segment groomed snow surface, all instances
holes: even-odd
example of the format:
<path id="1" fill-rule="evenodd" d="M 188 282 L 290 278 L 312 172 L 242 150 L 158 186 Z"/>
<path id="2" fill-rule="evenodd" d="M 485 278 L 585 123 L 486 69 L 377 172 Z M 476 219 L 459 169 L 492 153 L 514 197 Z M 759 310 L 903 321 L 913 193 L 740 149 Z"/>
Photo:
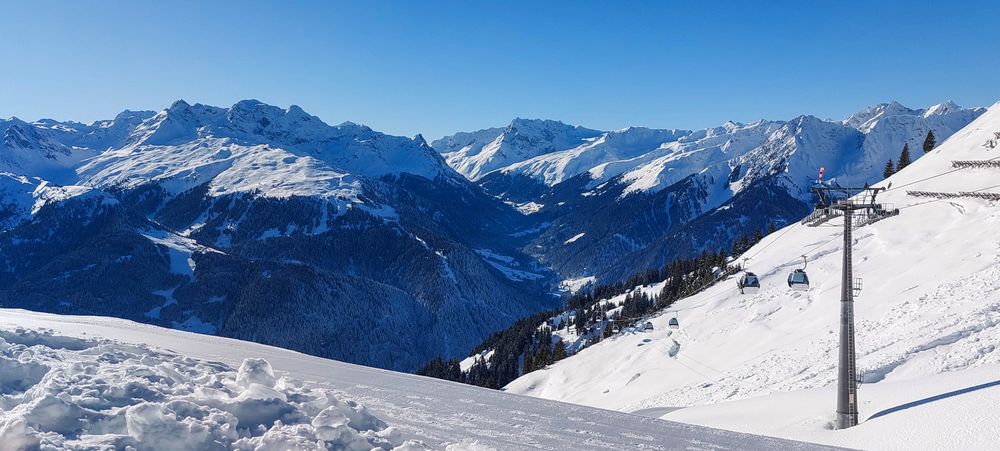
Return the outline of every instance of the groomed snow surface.
<path id="1" fill-rule="evenodd" d="M 859 389 L 860 425 L 843 431 L 831 430 L 836 408 L 843 228 L 839 218 L 817 228 L 795 224 L 771 234 L 747 252 L 748 268 L 761 277 L 761 291 L 741 296 L 732 277 L 674 305 L 680 328 L 668 328 L 673 311 L 652 318 L 653 332 L 626 333 L 607 339 L 547 368 L 524 376 L 505 387 L 510 392 L 733 430 L 864 449 L 997 449 L 1000 436 L 1000 203 L 973 197 L 938 198 L 910 196 L 906 191 L 1000 193 L 1000 168 L 954 169 L 951 161 L 1000 159 L 1000 150 L 986 145 L 1000 130 L 1000 103 L 941 145 L 879 186 L 893 184 L 877 201 L 901 208 L 901 214 L 853 231 L 854 276 L 863 278 L 863 289 L 855 301 L 857 366 L 865 382 Z M 793 292 L 786 284 L 786 275 L 803 264 L 802 254 L 808 256 L 809 292 Z"/>
<path id="2" fill-rule="evenodd" d="M 744 434 L 515 395 L 440 380 L 352 365 L 258 344 L 167 329 L 112 318 L 65 316 L 0 309 L 0 450 L 9 451 L 38 449 L 135 450 L 364 450 L 377 449 L 514 450 L 537 449 L 565 450 L 760 449 L 817 449 L 816 445 Z"/>

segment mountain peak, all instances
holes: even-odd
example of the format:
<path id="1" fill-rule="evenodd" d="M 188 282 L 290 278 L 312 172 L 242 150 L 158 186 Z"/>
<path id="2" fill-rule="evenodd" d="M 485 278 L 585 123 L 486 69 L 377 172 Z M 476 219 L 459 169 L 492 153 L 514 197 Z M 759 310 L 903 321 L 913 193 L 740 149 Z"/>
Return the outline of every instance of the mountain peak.
<path id="1" fill-rule="evenodd" d="M 252 108 L 258 106 L 270 106 L 256 99 L 244 99 L 235 103 L 231 108 Z"/>
<path id="2" fill-rule="evenodd" d="M 171 104 L 166 111 L 181 111 L 190 109 L 191 105 L 182 99 L 179 99 Z"/>
<path id="3" fill-rule="evenodd" d="M 576 129 L 581 127 L 566 124 L 560 121 L 545 119 L 536 119 L 514 118 L 506 129 L 517 132 L 518 131 L 529 132 L 547 129 Z"/>
<path id="4" fill-rule="evenodd" d="M 126 109 L 121 112 L 117 114 L 113 120 L 117 122 L 118 121 L 126 121 L 133 118 L 140 118 L 144 119 L 152 116 L 156 114 L 154 111 L 144 110 L 139 110 L 135 111 Z"/>
<path id="5" fill-rule="evenodd" d="M 947 101 L 934 105 L 928 108 L 924 114 L 924 117 L 928 117 L 936 115 L 946 114 L 963 109 L 958 104 L 950 100 Z"/>
<path id="6" fill-rule="evenodd" d="M 840 122 L 843 124 L 855 128 L 861 128 L 872 121 L 882 117 L 900 115 L 915 115 L 920 111 L 910 109 L 895 100 L 888 102 L 866 107 Z"/>

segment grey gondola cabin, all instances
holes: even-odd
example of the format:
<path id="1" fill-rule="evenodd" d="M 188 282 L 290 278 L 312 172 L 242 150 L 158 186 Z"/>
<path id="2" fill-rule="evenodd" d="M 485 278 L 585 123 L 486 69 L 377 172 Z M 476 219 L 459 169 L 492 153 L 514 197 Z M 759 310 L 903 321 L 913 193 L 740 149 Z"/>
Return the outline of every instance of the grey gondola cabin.
<path id="1" fill-rule="evenodd" d="M 809 281 L 807 273 L 801 269 L 796 269 L 791 273 L 790 273 L 787 280 L 789 287 L 796 291 L 807 291 L 809 288 Z"/>
<path id="2" fill-rule="evenodd" d="M 759 291 L 760 287 L 760 282 L 758 277 L 754 273 L 750 272 L 745 272 L 738 282 L 739 291 L 743 294 L 753 294 Z"/>

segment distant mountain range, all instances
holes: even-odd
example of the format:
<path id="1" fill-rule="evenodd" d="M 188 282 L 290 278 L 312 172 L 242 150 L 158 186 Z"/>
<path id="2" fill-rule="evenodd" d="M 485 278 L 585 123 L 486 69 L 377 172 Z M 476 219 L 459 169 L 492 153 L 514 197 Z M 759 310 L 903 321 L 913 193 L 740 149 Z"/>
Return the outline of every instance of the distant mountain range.
<path id="1" fill-rule="evenodd" d="M 422 139 L 390 136 L 350 122 L 332 126 L 294 106 L 284 109 L 246 99 L 226 109 L 178 101 L 163 111 L 125 111 L 113 119 L 87 125 L 73 122 L 0 120 L 0 305 L 63 313 L 110 315 L 287 347 L 322 356 L 407 371 L 436 355 L 463 355 L 493 332 L 532 312 L 558 305 L 557 286 L 578 286 L 582 280 L 615 281 L 674 258 L 730 243 L 739 233 L 796 220 L 807 211 L 809 181 L 820 166 L 843 183 L 878 182 L 884 163 L 909 142 L 915 159 L 928 129 L 943 140 L 984 112 L 947 103 L 916 111 L 894 103 L 868 108 L 840 122 L 804 116 L 788 121 L 761 121 L 696 131 L 635 128 L 609 132 L 539 120 L 514 120 L 509 126 L 453 135 L 429 144 Z"/>
<path id="2" fill-rule="evenodd" d="M 615 131 L 598 131 L 551 121 L 515 119 L 509 126 L 453 135 L 431 143 L 452 167 L 493 194 L 548 226 L 523 249 L 552 268 L 564 279 L 581 279 L 590 276 L 607 281 L 619 280 L 646 268 L 663 265 L 673 258 L 729 245 L 735 235 L 799 219 L 808 211 L 811 199 L 808 189 L 821 167 L 826 169 L 826 177 L 847 185 L 879 182 L 887 160 L 897 159 L 905 143 L 909 145 L 913 159 L 920 157 L 927 132 L 933 130 L 939 143 L 985 112 L 983 108 L 966 109 L 950 101 L 923 109 L 911 109 L 894 102 L 869 107 L 839 122 L 804 115 L 788 121 L 759 121 L 749 124 L 728 122 L 718 127 L 698 131 L 631 128 Z"/>

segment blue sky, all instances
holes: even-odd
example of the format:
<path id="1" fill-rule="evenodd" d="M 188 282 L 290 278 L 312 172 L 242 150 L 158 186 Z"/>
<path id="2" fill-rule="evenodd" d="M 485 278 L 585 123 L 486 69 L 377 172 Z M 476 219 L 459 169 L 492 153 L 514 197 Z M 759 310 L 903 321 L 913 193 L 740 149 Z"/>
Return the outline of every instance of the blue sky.
<path id="1" fill-rule="evenodd" d="M 111 117 L 122 109 L 162 109 L 178 98 L 225 107 L 247 97 L 282 106 L 297 104 L 331 124 L 349 120 L 391 133 L 435 138 L 448 133 L 507 124 L 512 117 L 549 118 L 606 130 L 632 125 L 668 128 L 705 128 L 728 120 L 787 119 L 803 113 L 840 118 L 866 105 L 895 99 L 913 108 L 952 99 L 966 106 L 988 106 L 1000 99 L 999 8 L 995 2 L 849 1 L 799 1 L 749 2 L 558 1 L 494 2 L 477 1 L 257 2 L 251 1 L 159 2 L 6 2 L 0 18 L 0 35 L 5 43 L 0 66 L 0 116 L 88 121 Z"/>

